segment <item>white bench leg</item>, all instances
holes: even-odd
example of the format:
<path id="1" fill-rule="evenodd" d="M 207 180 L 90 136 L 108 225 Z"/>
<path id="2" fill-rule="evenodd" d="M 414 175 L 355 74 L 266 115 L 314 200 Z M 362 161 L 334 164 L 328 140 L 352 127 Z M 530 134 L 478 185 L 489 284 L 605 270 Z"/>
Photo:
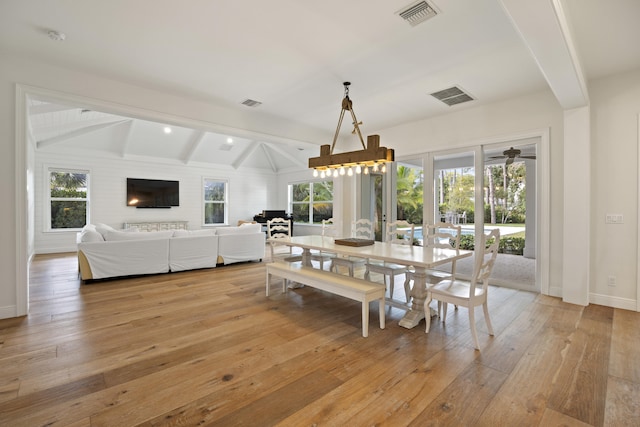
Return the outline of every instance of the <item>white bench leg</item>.
<path id="1" fill-rule="evenodd" d="M 368 337 L 368 333 L 369 313 L 369 303 L 367 302 L 362 302 L 362 333 L 363 337 Z"/>
<path id="2" fill-rule="evenodd" d="M 386 324 L 385 323 L 385 310 L 386 308 L 384 299 L 379 299 L 379 315 L 380 327 L 381 329 L 385 329 Z"/>

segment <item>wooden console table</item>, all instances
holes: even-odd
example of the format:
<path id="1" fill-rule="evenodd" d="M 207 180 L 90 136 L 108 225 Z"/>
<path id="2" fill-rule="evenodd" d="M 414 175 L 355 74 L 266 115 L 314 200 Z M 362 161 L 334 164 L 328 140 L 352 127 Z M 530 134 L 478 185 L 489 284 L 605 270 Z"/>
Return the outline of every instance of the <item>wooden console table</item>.
<path id="1" fill-rule="evenodd" d="M 168 221 L 166 222 L 135 222 L 137 223 L 125 222 L 123 225 L 125 230 L 133 227 L 137 227 L 139 231 L 152 231 L 175 230 L 188 230 L 188 221 Z"/>

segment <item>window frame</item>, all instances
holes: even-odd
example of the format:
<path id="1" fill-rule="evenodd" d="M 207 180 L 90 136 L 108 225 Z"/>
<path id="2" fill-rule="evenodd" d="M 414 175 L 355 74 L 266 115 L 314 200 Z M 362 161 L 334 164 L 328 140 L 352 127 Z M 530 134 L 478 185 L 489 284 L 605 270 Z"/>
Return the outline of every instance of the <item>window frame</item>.
<path id="1" fill-rule="evenodd" d="M 225 226 L 229 224 L 229 190 L 230 184 L 228 179 L 203 176 L 202 179 L 201 191 L 202 209 L 202 227 L 208 227 Z M 205 197 L 206 185 L 208 181 L 211 181 L 224 184 L 224 201 L 207 201 Z M 222 223 L 206 223 L 206 208 L 207 204 L 222 204 L 224 208 L 224 218 Z"/>
<path id="2" fill-rule="evenodd" d="M 77 233 L 82 230 L 82 227 L 76 228 L 52 228 L 51 204 L 55 201 L 85 201 L 85 225 L 90 223 L 91 219 L 90 211 L 91 177 L 91 172 L 89 169 L 73 168 L 45 165 L 44 182 L 45 206 L 43 218 L 44 222 L 44 232 L 52 233 L 71 232 Z M 52 173 L 74 173 L 86 175 L 86 197 L 82 198 L 76 197 L 51 197 L 51 190 L 50 186 Z"/>
<path id="3" fill-rule="evenodd" d="M 314 204 L 319 203 L 330 203 L 332 207 L 332 213 L 335 202 L 334 200 L 335 194 L 333 194 L 334 197 L 329 201 L 314 202 L 314 191 L 313 187 L 314 183 L 331 182 L 335 190 L 335 180 L 326 178 L 324 179 L 320 179 L 291 182 L 288 185 L 288 203 L 289 211 L 293 217 L 294 208 L 293 210 L 294 204 L 308 204 L 308 216 L 309 220 L 306 222 L 301 222 L 293 220 L 295 224 L 301 225 L 320 226 L 320 223 L 314 223 L 313 220 Z M 310 201 L 298 202 L 293 201 L 293 185 L 309 184 L 309 193 Z"/>

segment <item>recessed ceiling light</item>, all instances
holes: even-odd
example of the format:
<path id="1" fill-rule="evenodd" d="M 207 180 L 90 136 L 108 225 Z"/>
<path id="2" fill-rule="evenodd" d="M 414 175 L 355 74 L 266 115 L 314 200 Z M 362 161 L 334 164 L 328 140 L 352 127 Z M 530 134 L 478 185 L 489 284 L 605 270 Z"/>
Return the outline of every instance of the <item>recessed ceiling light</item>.
<path id="1" fill-rule="evenodd" d="M 233 143 L 233 139 L 230 137 L 228 137 L 226 141 L 227 144 L 231 144 Z"/>
<path id="2" fill-rule="evenodd" d="M 66 39 L 66 35 L 65 34 L 54 30 L 50 30 L 47 34 L 50 39 L 56 41 L 63 41 Z"/>
<path id="3" fill-rule="evenodd" d="M 164 129 L 163 128 L 165 134 L 170 134 L 172 131 L 171 127 L 167 126 L 165 126 Z"/>

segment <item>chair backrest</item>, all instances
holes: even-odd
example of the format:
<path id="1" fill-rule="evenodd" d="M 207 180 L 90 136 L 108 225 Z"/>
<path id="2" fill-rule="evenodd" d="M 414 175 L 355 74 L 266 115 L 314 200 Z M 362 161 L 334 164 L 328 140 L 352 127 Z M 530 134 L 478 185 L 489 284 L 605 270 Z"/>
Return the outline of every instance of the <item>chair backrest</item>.
<path id="1" fill-rule="evenodd" d="M 334 222 L 333 218 L 329 218 L 329 219 L 322 220 L 322 228 L 321 235 L 324 237 L 336 237 L 336 233 L 337 231 Z"/>
<path id="2" fill-rule="evenodd" d="M 267 237 L 270 239 L 283 239 L 291 237 L 291 225 L 289 219 L 279 218 L 274 218 L 267 221 Z"/>
<path id="3" fill-rule="evenodd" d="M 396 221 L 387 223 L 386 241 L 394 244 L 410 245 L 409 246 L 413 245 L 414 231 L 414 224 L 401 220 Z"/>
<path id="4" fill-rule="evenodd" d="M 363 239 L 374 240 L 374 236 L 373 223 L 368 219 L 360 219 L 353 222 L 352 225 L 352 236 L 355 238 L 359 238 Z"/>
<path id="5" fill-rule="evenodd" d="M 434 224 L 423 224 L 423 247 L 429 247 L 460 250 L 461 226 L 449 223 L 442 222 Z"/>
<path id="6" fill-rule="evenodd" d="M 500 230 L 496 228 L 486 235 L 483 232 L 482 237 L 481 245 L 476 247 L 476 255 L 482 257 L 481 259 L 476 261 L 474 271 L 471 282 L 470 291 L 471 296 L 475 295 L 475 288 L 478 283 L 482 282 L 482 286 L 486 293 L 489 281 L 489 280 L 498 252 L 500 237 Z"/>

